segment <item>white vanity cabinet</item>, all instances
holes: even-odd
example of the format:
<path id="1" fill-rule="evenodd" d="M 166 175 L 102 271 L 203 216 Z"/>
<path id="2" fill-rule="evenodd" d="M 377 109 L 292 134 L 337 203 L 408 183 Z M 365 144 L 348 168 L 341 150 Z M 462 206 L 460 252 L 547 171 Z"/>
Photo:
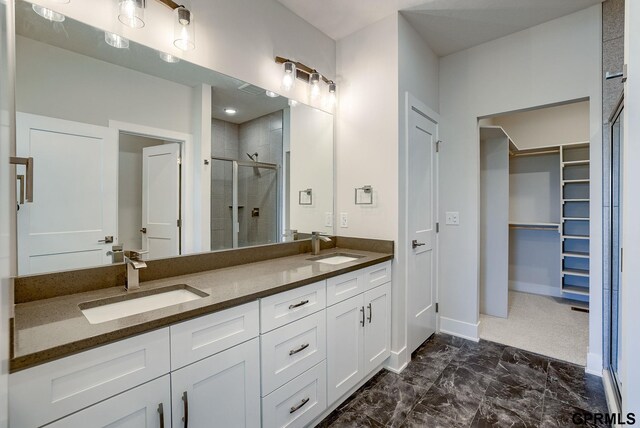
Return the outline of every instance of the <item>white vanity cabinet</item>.
<path id="1" fill-rule="evenodd" d="M 390 264 L 385 263 L 341 276 L 341 283 L 362 283 L 362 292 L 327 308 L 327 344 L 328 404 L 331 405 L 348 392 L 376 368 L 386 360 L 390 354 L 390 321 L 391 309 Z"/>

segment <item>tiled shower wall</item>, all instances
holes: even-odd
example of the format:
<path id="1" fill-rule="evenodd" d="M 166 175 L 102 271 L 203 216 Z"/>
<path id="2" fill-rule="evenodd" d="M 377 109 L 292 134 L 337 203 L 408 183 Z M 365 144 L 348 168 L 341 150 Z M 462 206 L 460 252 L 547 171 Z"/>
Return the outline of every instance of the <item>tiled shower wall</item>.
<path id="1" fill-rule="evenodd" d="M 610 126 L 609 119 L 616 107 L 623 89 L 622 78 L 606 80 L 605 76 L 607 72 L 616 73 L 623 70 L 624 58 L 624 18 L 625 0 L 608 0 L 602 3 L 602 54 L 603 104 L 602 109 L 603 123 L 603 236 L 604 273 L 603 278 L 603 305 L 605 314 L 610 313 L 609 309 L 613 303 L 611 297 L 611 284 L 610 275 L 611 263 L 617 263 L 617 260 L 611 260 L 610 251 L 611 240 L 610 225 L 610 188 L 611 164 Z M 604 363 L 606 368 L 609 363 L 610 320 L 605 315 L 605 324 L 603 330 Z"/>
<path id="2" fill-rule="evenodd" d="M 260 169 L 240 167 L 238 177 L 238 197 L 240 230 L 238 238 L 240 246 L 262 244 L 277 242 L 278 170 Z M 244 161 L 250 161 L 248 154 L 258 153 L 256 160 L 263 163 L 270 163 L 282 166 L 283 119 L 282 110 L 238 125 L 216 119 L 212 120 L 212 155 Z M 232 248 L 232 217 L 230 208 L 232 201 L 232 162 L 212 161 L 211 236 L 212 250 Z"/>

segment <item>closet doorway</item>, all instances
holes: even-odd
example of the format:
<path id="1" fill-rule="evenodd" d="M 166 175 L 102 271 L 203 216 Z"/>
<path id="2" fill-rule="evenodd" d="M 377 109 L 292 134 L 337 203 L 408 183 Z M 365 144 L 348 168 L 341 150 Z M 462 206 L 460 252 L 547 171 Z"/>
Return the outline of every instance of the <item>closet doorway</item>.
<path id="1" fill-rule="evenodd" d="M 580 365 L 586 365 L 588 341 L 590 218 L 590 162 L 589 101 L 566 104 L 498 115 L 479 120 L 480 168 L 480 338 L 516 347 Z"/>

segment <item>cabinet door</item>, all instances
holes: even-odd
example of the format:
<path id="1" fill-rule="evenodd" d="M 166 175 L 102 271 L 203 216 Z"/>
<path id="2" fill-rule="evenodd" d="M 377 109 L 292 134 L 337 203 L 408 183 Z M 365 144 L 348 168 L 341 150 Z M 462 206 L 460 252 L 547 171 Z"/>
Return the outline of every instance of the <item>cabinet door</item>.
<path id="1" fill-rule="evenodd" d="M 364 318 L 364 295 L 361 294 L 327 308 L 327 338 L 328 400 L 330 405 L 356 385 L 364 376 L 363 346 L 364 332 L 363 322 Z"/>
<path id="2" fill-rule="evenodd" d="M 390 283 L 377 287 L 369 291 L 364 294 L 365 310 L 366 317 L 364 339 L 364 367 L 365 373 L 369 373 L 385 361 L 390 354 L 390 349 L 391 343 L 390 334 L 391 292 Z"/>
<path id="3" fill-rule="evenodd" d="M 190 428 L 219 427 L 260 427 L 260 380 L 259 357 L 259 340 L 256 338 L 249 341 L 180 369 L 171 374 L 172 410 L 173 428 L 181 428 L 186 426 Z"/>
<path id="4" fill-rule="evenodd" d="M 105 427 L 114 428 L 161 428 L 170 426 L 171 417 L 170 376 L 166 375 L 99 403 L 65 418 L 59 420 L 47 426 L 47 428 L 68 428 L 72 427 L 95 428 Z"/>

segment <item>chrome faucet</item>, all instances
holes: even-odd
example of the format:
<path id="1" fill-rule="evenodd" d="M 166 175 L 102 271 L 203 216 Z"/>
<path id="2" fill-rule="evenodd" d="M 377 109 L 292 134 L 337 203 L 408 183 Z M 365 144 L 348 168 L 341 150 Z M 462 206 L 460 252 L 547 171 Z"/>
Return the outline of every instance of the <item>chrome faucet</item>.
<path id="1" fill-rule="evenodd" d="M 125 252 L 125 260 L 127 267 L 127 273 L 125 287 L 128 291 L 129 290 L 139 289 L 139 270 L 147 267 L 146 263 L 142 259 L 142 255 L 147 253 L 147 251 L 139 251 L 131 250 Z"/>
<path id="2" fill-rule="evenodd" d="M 325 242 L 331 242 L 331 238 L 330 238 L 326 235 L 321 234 L 321 232 L 312 232 L 312 249 L 313 255 L 318 255 L 320 251 L 320 242 L 321 240 Z"/>

